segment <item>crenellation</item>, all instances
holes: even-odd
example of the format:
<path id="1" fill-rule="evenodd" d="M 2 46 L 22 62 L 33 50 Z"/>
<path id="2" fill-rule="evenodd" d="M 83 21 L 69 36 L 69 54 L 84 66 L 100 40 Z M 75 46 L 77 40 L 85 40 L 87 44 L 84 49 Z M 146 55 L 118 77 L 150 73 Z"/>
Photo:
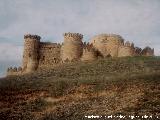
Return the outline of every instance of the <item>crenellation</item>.
<path id="1" fill-rule="evenodd" d="M 125 47 L 126 46 L 130 47 L 131 45 L 132 44 L 128 41 L 126 41 L 125 43 Z"/>
<path id="2" fill-rule="evenodd" d="M 7 76 L 18 75 L 22 75 L 23 74 L 22 69 L 21 67 L 16 68 L 18 67 L 10 67 L 8 68 L 7 69 Z"/>
<path id="3" fill-rule="evenodd" d="M 25 36 L 24 34 L 24 39 L 33 39 L 40 40 L 42 38 L 40 36 L 36 35 L 26 34 Z"/>
<path id="4" fill-rule="evenodd" d="M 69 40 L 72 41 L 70 40 L 77 41 L 81 41 L 83 39 L 83 35 L 78 33 L 64 33 L 64 36 L 65 40 Z"/>
<path id="5" fill-rule="evenodd" d="M 64 37 L 68 37 L 66 38 L 71 37 L 82 39 L 83 37 L 83 35 L 79 33 L 72 33 L 68 32 L 70 33 L 64 33 Z"/>
<path id="6" fill-rule="evenodd" d="M 37 70 L 38 69 L 52 68 L 56 66 L 56 65 L 63 64 L 70 62 L 79 61 L 91 61 L 96 60 L 100 57 L 109 57 L 107 56 L 114 57 L 136 56 L 154 56 L 154 49 L 150 48 L 151 47 L 146 47 L 142 50 L 141 48 L 137 47 L 134 46 L 134 43 L 127 41 L 125 42 L 124 38 L 122 36 L 114 34 L 104 34 L 96 35 L 96 36 L 92 38 L 90 42 L 82 42 L 83 36 L 82 34 L 78 33 L 72 33 L 68 32 L 70 33 L 63 33 L 64 39 L 63 43 L 59 43 L 43 42 L 40 41 L 41 37 L 37 35 L 33 35 L 29 34 L 24 35 L 24 43 L 23 62 L 22 67 L 14 68 L 11 67 L 7 69 L 7 75 L 20 75 L 33 72 Z"/>

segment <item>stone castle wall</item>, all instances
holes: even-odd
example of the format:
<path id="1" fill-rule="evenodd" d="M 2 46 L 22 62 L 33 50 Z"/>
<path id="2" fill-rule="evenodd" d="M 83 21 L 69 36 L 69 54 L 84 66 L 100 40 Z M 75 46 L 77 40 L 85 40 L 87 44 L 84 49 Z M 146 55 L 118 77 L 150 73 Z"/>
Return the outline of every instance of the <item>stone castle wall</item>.
<path id="1" fill-rule="evenodd" d="M 89 61 L 96 60 L 98 56 L 97 57 L 97 52 L 93 46 L 93 44 L 87 43 L 88 44 L 84 43 L 83 46 L 83 53 L 81 59 L 83 61 Z"/>
<path id="2" fill-rule="evenodd" d="M 60 56 L 61 52 L 60 54 L 61 49 L 61 45 L 56 43 L 48 43 L 42 42 L 40 43 L 39 52 L 39 66 L 42 67 L 47 66 L 45 67 L 53 66 L 61 62 L 61 58 Z"/>
<path id="3" fill-rule="evenodd" d="M 82 34 L 76 33 L 65 33 L 64 36 L 64 41 L 61 46 L 61 44 L 45 42 L 40 41 L 41 37 L 37 35 L 32 35 L 28 34 L 24 36 L 24 45 L 23 60 L 22 69 L 21 67 L 17 68 L 8 68 L 7 73 L 8 77 L 10 75 L 21 75 L 27 73 L 33 72 L 39 68 L 52 67 L 53 67 L 59 64 L 70 61 L 92 61 L 97 59 L 100 57 L 109 57 L 107 56 L 115 57 L 136 56 L 154 56 L 154 50 L 149 47 L 142 49 L 138 47 L 134 47 L 134 43 L 126 42 L 124 44 L 124 40 L 120 35 L 110 34 L 101 34 L 96 36 L 92 38 L 90 42 L 86 44 L 82 42 L 83 36 Z"/>
<path id="4" fill-rule="evenodd" d="M 135 52 L 134 46 L 133 42 L 132 44 L 128 42 L 126 42 L 126 43 L 121 45 L 120 47 L 119 45 L 118 52 L 118 57 L 132 56 L 134 56 Z"/>

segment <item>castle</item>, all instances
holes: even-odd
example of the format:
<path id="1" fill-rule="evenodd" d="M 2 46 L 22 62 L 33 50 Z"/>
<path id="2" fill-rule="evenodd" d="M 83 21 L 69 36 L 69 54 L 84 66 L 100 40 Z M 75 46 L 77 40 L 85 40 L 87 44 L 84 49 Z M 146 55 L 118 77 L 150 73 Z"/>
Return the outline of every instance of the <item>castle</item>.
<path id="1" fill-rule="evenodd" d="M 24 47 L 23 58 L 22 67 L 14 68 L 10 67 L 7 71 L 7 75 L 19 75 L 27 73 L 33 72 L 40 68 L 51 67 L 67 62 L 82 61 L 92 61 L 97 59 L 101 57 L 103 58 L 106 57 L 115 57 L 136 56 L 154 56 L 154 49 L 149 48 L 151 47 L 146 47 L 143 49 L 134 46 L 134 44 L 129 42 L 125 42 L 123 38 L 119 35 L 113 34 L 101 34 L 96 36 L 92 38 L 90 42 L 88 43 L 82 41 L 83 37 L 83 35 L 78 33 L 64 33 L 64 42 L 61 44 L 56 43 L 42 42 L 40 41 L 41 37 L 37 35 L 29 35 L 31 34 L 24 35 Z"/>

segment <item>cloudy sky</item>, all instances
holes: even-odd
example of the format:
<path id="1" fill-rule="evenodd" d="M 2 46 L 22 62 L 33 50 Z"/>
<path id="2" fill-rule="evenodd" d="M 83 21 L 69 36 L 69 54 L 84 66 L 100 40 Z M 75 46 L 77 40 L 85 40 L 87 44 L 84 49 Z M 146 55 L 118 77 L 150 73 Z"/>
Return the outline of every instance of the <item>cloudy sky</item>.
<path id="1" fill-rule="evenodd" d="M 89 41 L 90 38 L 100 33 L 114 33 L 122 35 L 125 39 L 134 42 L 136 45 L 141 47 L 148 46 L 155 48 L 155 54 L 160 56 L 160 12 L 160 0 L 0 0 L 0 68 L 3 72 L 0 72 L 0 75 L 4 74 L 5 68 L 6 70 L 6 65 L 19 64 L 21 59 L 23 48 L 23 35 L 27 33 L 37 34 L 41 36 L 43 41 L 62 42 L 63 38 L 62 34 L 65 32 L 78 32 L 84 34 L 84 41 Z"/>

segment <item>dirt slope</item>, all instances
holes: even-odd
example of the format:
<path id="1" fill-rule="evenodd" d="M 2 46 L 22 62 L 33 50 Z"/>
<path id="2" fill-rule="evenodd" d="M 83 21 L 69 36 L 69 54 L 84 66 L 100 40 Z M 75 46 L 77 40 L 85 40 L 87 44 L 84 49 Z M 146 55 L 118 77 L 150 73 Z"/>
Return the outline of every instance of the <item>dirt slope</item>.
<path id="1" fill-rule="evenodd" d="M 50 119 L 57 120 L 69 120 L 88 119 L 84 116 L 91 115 L 98 115 L 103 117 L 99 119 L 105 119 L 105 116 L 110 115 L 124 115 L 126 116 L 133 115 L 137 116 L 148 115 L 155 117 L 160 116 L 160 58 L 156 57 L 138 57 L 132 58 L 129 57 L 125 58 L 111 58 L 103 59 L 89 63 L 84 63 L 79 62 L 75 63 L 70 63 L 50 69 L 40 70 L 34 73 L 23 76 L 12 77 L 3 78 L 0 82 L 0 118 L 3 120 L 12 119 L 16 120 L 20 119 L 27 120 L 31 119 L 50 120 Z"/>

